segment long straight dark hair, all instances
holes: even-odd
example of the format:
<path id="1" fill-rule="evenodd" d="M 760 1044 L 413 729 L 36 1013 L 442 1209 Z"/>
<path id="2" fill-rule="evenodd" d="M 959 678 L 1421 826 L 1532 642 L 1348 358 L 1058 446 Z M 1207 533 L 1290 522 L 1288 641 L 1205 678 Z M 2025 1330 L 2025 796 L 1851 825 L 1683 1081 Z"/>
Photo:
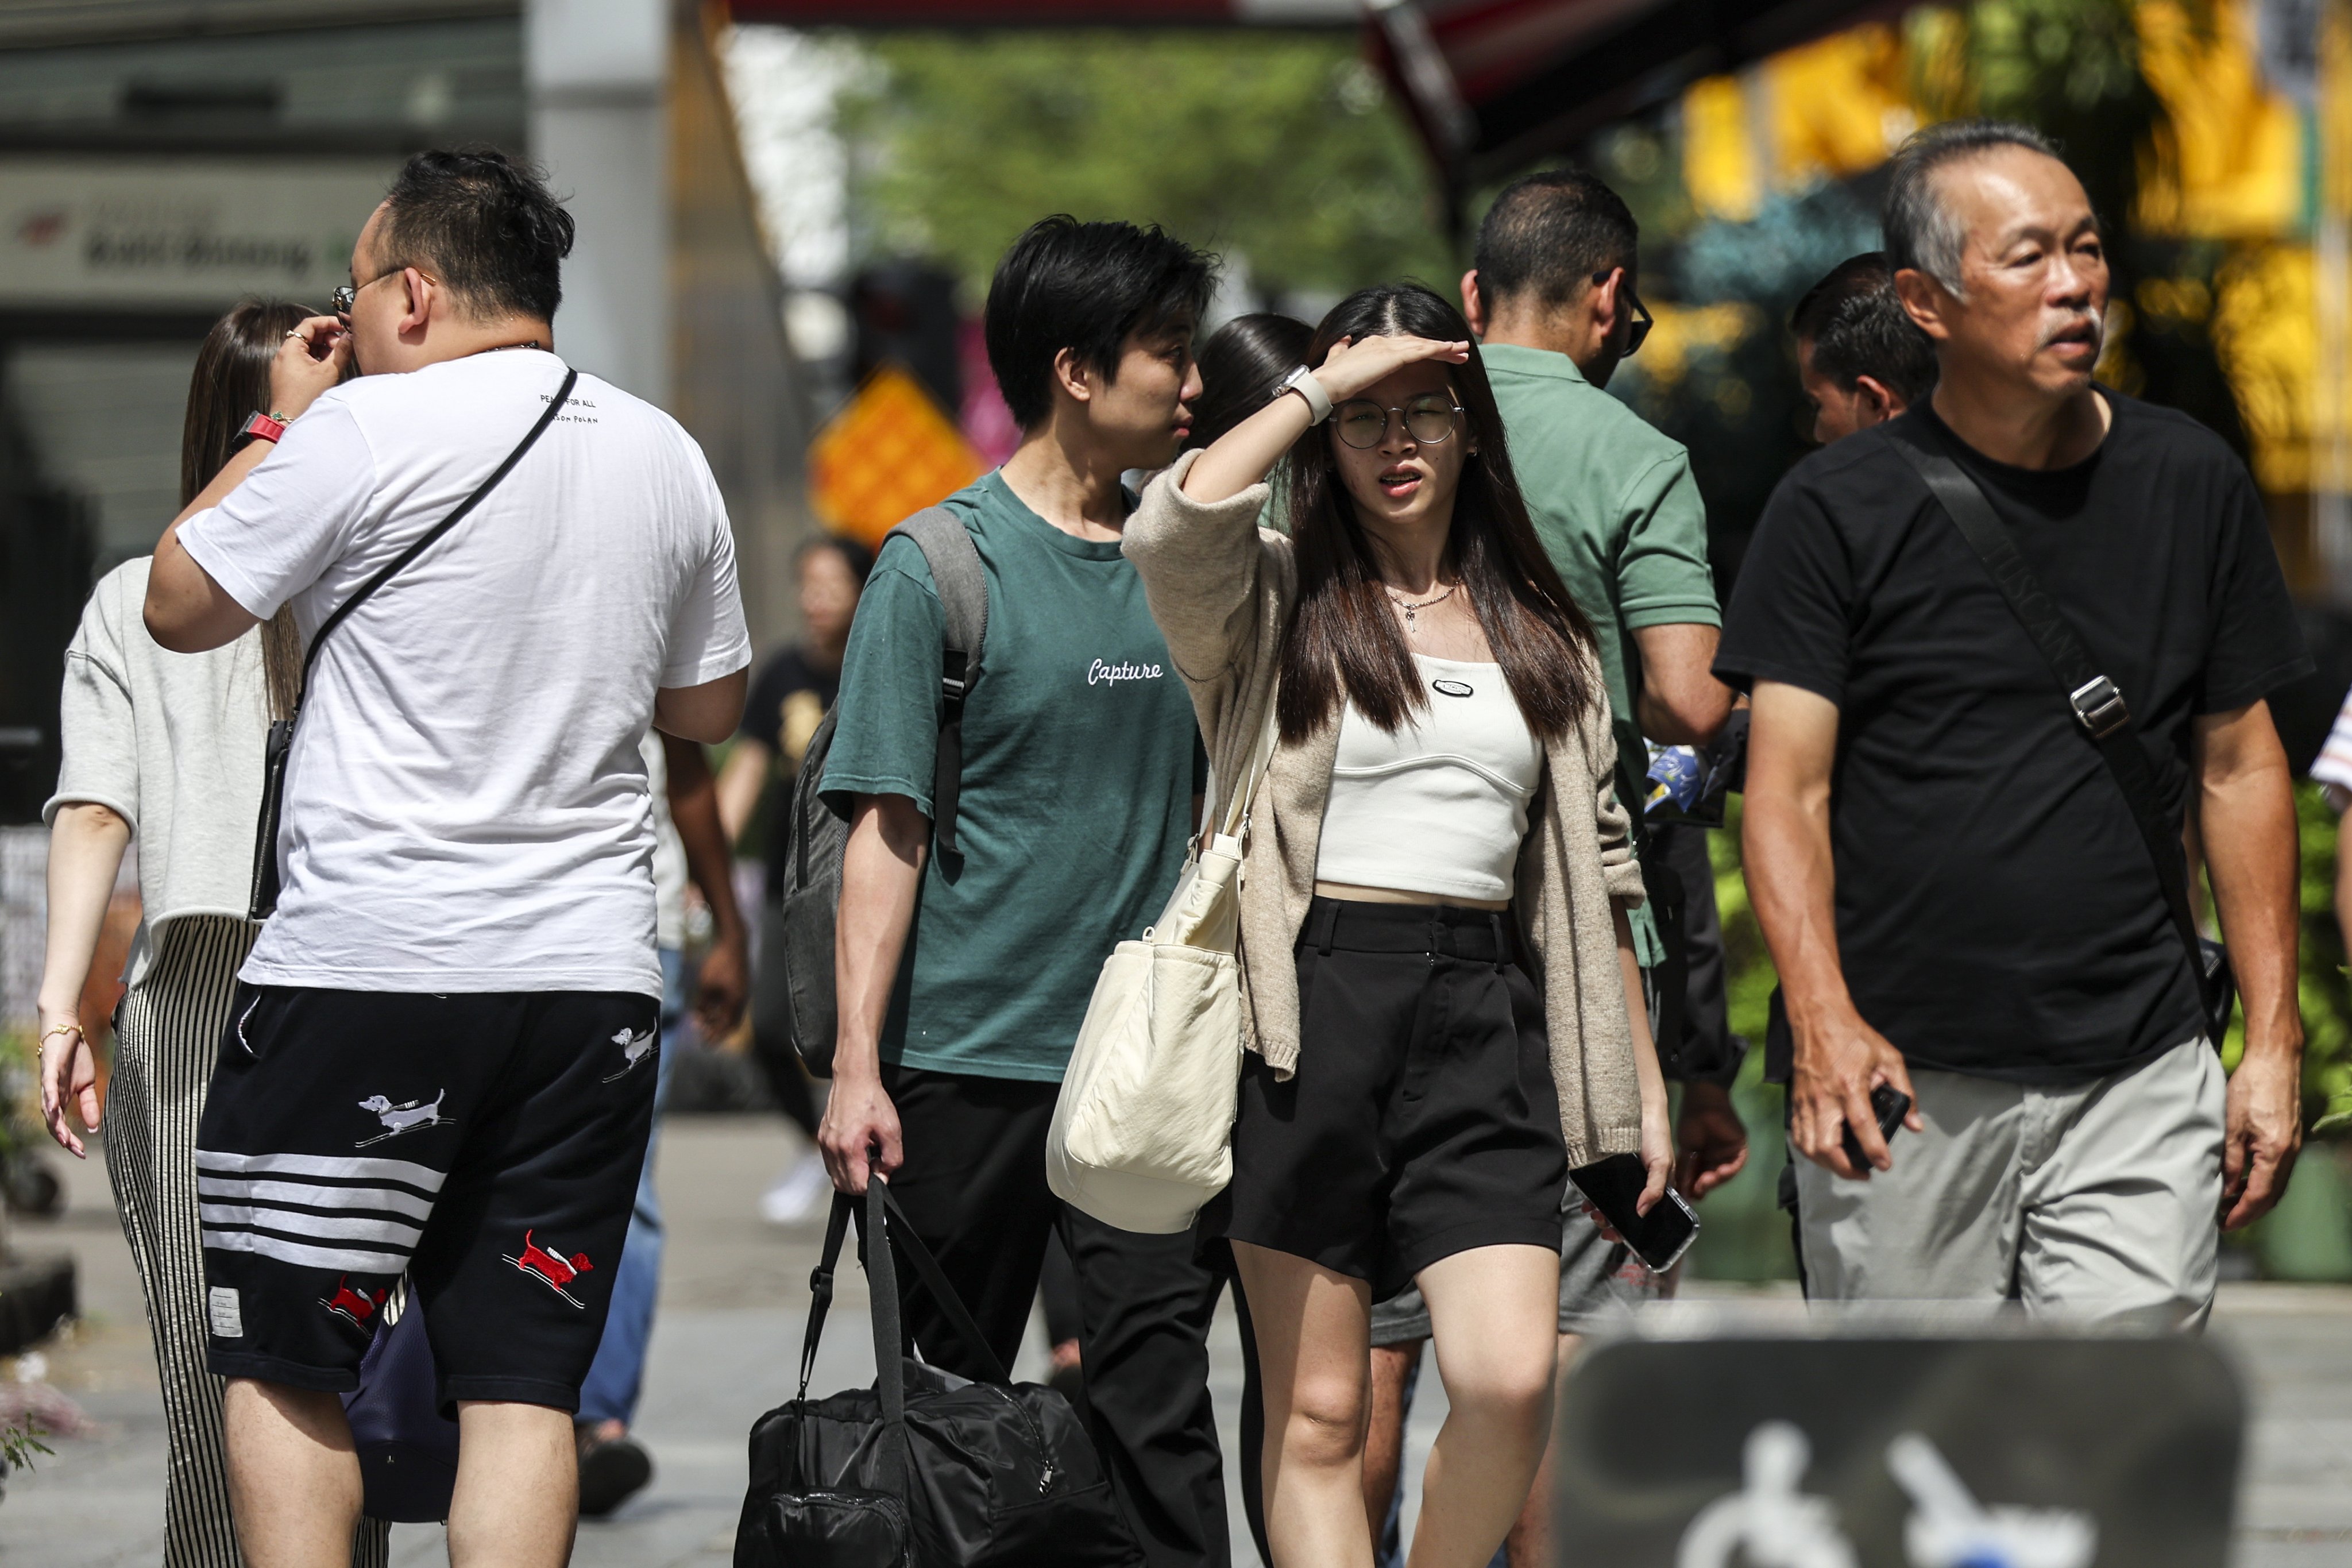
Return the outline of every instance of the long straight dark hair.
<path id="1" fill-rule="evenodd" d="M 247 298 L 215 323 L 200 347 L 193 373 L 184 421 L 181 466 L 181 505 L 193 500 L 229 460 L 236 436 L 252 412 L 270 412 L 269 367 L 288 332 L 316 312 L 299 304 Z M 299 693 L 302 646 L 289 606 L 283 606 L 261 629 L 265 685 L 272 718 L 289 716 Z"/>
<path id="2" fill-rule="evenodd" d="M 1501 419 L 1475 340 L 1466 364 L 1448 367 L 1465 424 L 1451 439 L 1476 444 L 1462 466 L 1448 543 L 1455 572 L 1519 709 L 1537 735 L 1550 742 L 1574 731 L 1592 696 L 1593 633 L 1538 540 L 1510 463 Z M 1382 731 L 1393 731 L 1428 700 L 1383 584 L 1376 557 L 1336 468 L 1329 427 L 1307 430 L 1287 456 L 1287 494 L 1298 577 L 1297 607 L 1282 649 L 1277 711 L 1282 739 L 1296 743 L 1328 721 L 1344 698 Z M 1412 335 L 1444 341 L 1473 340 L 1463 316 L 1427 288 L 1407 284 L 1366 289 L 1344 300 L 1322 320 L 1306 359 L 1318 366 L 1336 342 L 1378 335 Z"/>

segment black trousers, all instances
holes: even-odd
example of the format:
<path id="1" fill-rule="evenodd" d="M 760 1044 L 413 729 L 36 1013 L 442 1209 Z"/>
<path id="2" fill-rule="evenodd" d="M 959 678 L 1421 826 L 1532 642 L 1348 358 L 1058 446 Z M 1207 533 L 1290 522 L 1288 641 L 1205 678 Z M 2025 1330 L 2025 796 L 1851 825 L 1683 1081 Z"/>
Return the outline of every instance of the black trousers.
<path id="1" fill-rule="evenodd" d="M 999 1360 L 1009 1367 L 1019 1349 L 1036 1291 L 1048 1233 L 1058 1233 L 1076 1276 L 1085 1377 L 1092 1435 L 1150 1568 L 1226 1568 L 1230 1562 L 1222 1466 L 1208 1383 L 1207 1335 L 1223 1276 L 1195 1258 L 1193 1235 L 1151 1236 L 1118 1230 L 1062 1204 L 1045 1184 L 1044 1150 L 1058 1085 L 944 1073 L 883 1065 L 883 1080 L 899 1116 L 908 1160 L 890 1184 L 917 1233 L 936 1256 Z M 908 1268 L 900 1270 L 902 1321 L 927 1362 L 963 1376 L 982 1376 L 980 1359 L 960 1342 Z"/>

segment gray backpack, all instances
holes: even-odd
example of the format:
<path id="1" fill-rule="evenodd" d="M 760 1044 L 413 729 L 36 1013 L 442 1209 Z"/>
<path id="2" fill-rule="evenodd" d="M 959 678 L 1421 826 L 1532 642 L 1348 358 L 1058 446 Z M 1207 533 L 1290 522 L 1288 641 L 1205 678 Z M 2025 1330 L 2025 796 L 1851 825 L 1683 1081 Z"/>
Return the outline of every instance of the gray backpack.
<path id="1" fill-rule="evenodd" d="M 819 787 L 836 725 L 837 705 L 824 716 L 808 745 L 793 790 L 785 824 L 785 878 L 778 921 L 791 1037 L 811 1073 L 830 1078 L 838 1025 L 835 962 L 835 927 L 848 822 L 820 797 Z M 956 513 L 933 506 L 907 519 L 887 536 L 910 538 L 924 554 L 944 612 L 941 680 L 944 702 L 934 771 L 933 854 L 957 855 L 956 824 L 961 759 L 961 723 L 968 694 L 982 674 L 988 605 L 982 563 L 971 537 Z"/>

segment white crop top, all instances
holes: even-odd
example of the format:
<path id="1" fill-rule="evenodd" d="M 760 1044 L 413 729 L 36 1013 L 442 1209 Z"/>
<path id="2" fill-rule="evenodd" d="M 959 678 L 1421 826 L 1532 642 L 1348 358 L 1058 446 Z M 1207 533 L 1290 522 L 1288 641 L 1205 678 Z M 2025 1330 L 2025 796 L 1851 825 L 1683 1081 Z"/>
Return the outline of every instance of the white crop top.
<path id="1" fill-rule="evenodd" d="M 1544 756 L 1497 664 L 1449 660 L 1415 654 L 1414 662 L 1427 687 L 1427 708 L 1412 711 L 1394 733 L 1382 732 L 1349 702 L 1343 713 L 1315 876 L 1321 881 L 1484 900 L 1504 900 L 1513 897 L 1517 859 L 1527 831 L 1528 805 L 1540 783 Z"/>

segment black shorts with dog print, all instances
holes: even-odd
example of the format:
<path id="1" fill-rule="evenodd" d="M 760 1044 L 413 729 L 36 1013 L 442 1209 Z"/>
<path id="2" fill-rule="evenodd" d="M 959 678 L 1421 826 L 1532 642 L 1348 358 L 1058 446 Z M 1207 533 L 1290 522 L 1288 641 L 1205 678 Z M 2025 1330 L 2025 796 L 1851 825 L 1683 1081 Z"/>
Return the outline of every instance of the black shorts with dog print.
<path id="1" fill-rule="evenodd" d="M 659 1045 L 656 999 L 638 994 L 541 992 L 444 995 L 239 985 L 200 1123 L 195 1154 L 213 1373 L 330 1392 L 352 1392 L 386 1300 L 405 1272 L 425 1314 L 445 1413 L 461 1400 L 520 1402 L 572 1411 L 600 1340 L 652 1121 Z"/>

